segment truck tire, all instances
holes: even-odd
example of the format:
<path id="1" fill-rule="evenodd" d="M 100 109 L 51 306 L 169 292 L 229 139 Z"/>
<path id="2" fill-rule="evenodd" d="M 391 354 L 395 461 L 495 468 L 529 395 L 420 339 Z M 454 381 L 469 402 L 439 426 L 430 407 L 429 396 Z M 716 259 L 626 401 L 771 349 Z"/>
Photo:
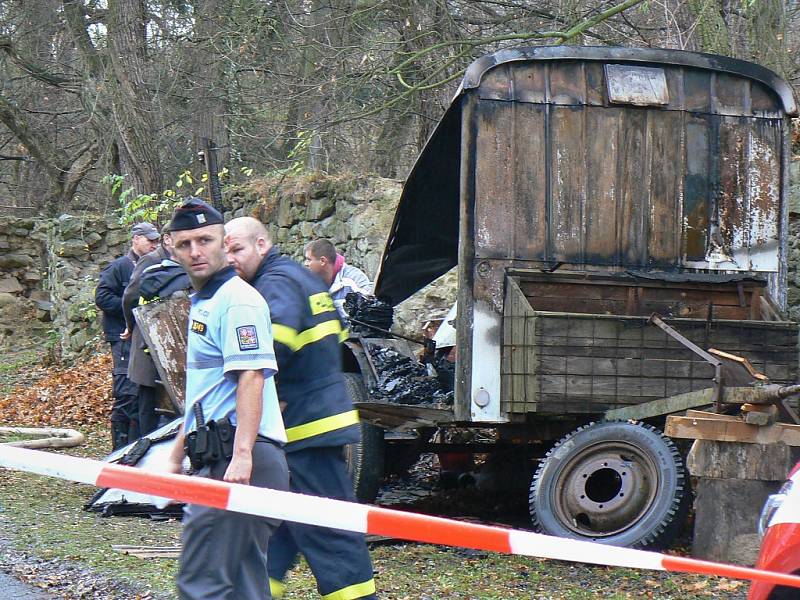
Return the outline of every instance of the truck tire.
<path id="1" fill-rule="evenodd" d="M 670 439 L 652 426 L 631 421 L 592 423 L 579 428 L 559 441 L 539 464 L 531 484 L 529 506 L 534 529 L 546 534 L 637 548 L 662 548 L 669 544 L 679 532 L 687 514 L 690 495 L 682 457 Z"/>
<path id="2" fill-rule="evenodd" d="M 360 424 L 361 432 L 361 442 L 345 446 L 345 455 L 348 471 L 352 478 L 356 497 L 359 502 L 373 502 L 383 481 L 385 457 L 384 430 L 363 420 Z M 344 373 L 345 385 L 352 402 L 369 402 L 369 397 L 362 376 L 357 373 Z"/>

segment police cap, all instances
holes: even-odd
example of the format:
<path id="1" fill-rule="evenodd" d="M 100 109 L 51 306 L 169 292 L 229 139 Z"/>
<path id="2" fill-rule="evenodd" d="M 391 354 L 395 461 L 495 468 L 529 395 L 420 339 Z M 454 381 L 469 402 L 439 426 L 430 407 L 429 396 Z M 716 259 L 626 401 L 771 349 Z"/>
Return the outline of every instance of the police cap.
<path id="1" fill-rule="evenodd" d="M 223 224 L 223 218 L 221 213 L 211 206 L 198 198 L 190 198 L 174 211 L 169 227 L 171 232 L 195 229 L 216 224 Z"/>

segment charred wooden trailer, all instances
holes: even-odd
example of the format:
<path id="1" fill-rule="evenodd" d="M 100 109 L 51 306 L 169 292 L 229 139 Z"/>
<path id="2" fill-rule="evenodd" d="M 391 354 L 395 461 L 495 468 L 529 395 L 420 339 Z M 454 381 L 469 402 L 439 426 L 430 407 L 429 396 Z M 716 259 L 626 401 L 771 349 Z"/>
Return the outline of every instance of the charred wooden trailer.
<path id="1" fill-rule="evenodd" d="M 501 51 L 478 60 L 468 68 L 458 93 L 425 147 L 406 182 L 380 266 L 375 294 L 394 306 L 455 266 L 459 274 L 454 407 L 437 409 L 370 402 L 359 404 L 363 417 L 387 429 L 430 427 L 493 427 L 499 440 L 524 446 L 559 441 L 535 469 L 517 475 L 531 480 L 530 506 L 534 524 L 547 533 L 642 547 L 665 543 L 688 499 L 688 481 L 673 442 L 648 424 L 625 421 L 602 421 L 607 411 L 647 406 L 638 416 L 656 418 L 689 406 L 660 400 L 681 398 L 692 406 L 705 403 L 720 408 L 736 394 L 725 394 L 725 385 L 756 389 L 766 381 L 784 385 L 798 381 L 797 324 L 785 320 L 788 144 L 789 117 L 798 114 L 789 86 L 772 72 L 757 65 L 723 57 L 670 50 L 586 47 L 548 47 Z M 374 375 L 361 345 L 351 344 L 350 370 L 360 371 L 369 388 Z M 738 372 L 723 355 L 703 356 L 710 347 L 748 359 L 753 368 Z"/>

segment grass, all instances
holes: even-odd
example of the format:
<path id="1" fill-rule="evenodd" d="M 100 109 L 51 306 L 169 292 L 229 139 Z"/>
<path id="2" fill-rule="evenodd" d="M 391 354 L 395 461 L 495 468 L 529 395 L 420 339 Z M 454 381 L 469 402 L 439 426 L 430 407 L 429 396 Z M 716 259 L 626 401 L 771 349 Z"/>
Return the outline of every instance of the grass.
<path id="1" fill-rule="evenodd" d="M 379 595 L 382 600 L 591 600 L 597 599 L 622 600 L 645 598 L 661 600 L 726 598 L 744 599 L 747 587 L 746 583 L 724 579 L 610 568 L 417 544 L 394 543 L 371 548 Z M 121 589 L 137 591 L 129 596 L 124 591 L 120 598 L 175 598 L 174 579 L 178 563 L 173 559 L 141 559 L 112 551 L 112 545 L 177 546 L 181 524 L 175 520 L 159 521 L 134 517 L 106 517 L 81 509 L 95 491 L 93 487 L 40 476 L 0 470 L 0 546 L 22 552 L 34 560 L 44 560 L 84 568 L 120 584 Z M 38 362 L 37 354 L 17 351 L 0 365 L 0 385 L 11 385 L 23 379 Z M 286 600 L 304 600 L 318 597 L 313 576 L 305 564 L 301 563 L 288 575 Z M 102 427 L 85 433 L 87 444 L 65 451 L 72 455 L 101 459 L 110 449 L 108 430 Z"/>

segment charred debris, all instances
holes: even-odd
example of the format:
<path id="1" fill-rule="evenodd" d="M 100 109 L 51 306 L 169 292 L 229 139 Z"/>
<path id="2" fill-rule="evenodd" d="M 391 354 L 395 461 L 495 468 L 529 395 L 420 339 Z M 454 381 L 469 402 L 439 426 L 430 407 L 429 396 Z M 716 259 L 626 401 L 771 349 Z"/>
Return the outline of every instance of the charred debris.
<path id="1" fill-rule="evenodd" d="M 376 382 L 370 390 L 370 396 L 374 401 L 398 404 L 441 407 L 453 405 L 452 366 L 445 359 L 437 360 L 429 341 L 425 345 L 427 349 L 422 363 L 392 348 L 365 341 L 365 345 L 376 374 Z M 389 338 L 397 336 L 390 331 L 393 320 L 393 307 L 377 298 L 350 293 L 345 300 L 345 309 L 350 319 L 351 333 L 368 338 Z"/>

